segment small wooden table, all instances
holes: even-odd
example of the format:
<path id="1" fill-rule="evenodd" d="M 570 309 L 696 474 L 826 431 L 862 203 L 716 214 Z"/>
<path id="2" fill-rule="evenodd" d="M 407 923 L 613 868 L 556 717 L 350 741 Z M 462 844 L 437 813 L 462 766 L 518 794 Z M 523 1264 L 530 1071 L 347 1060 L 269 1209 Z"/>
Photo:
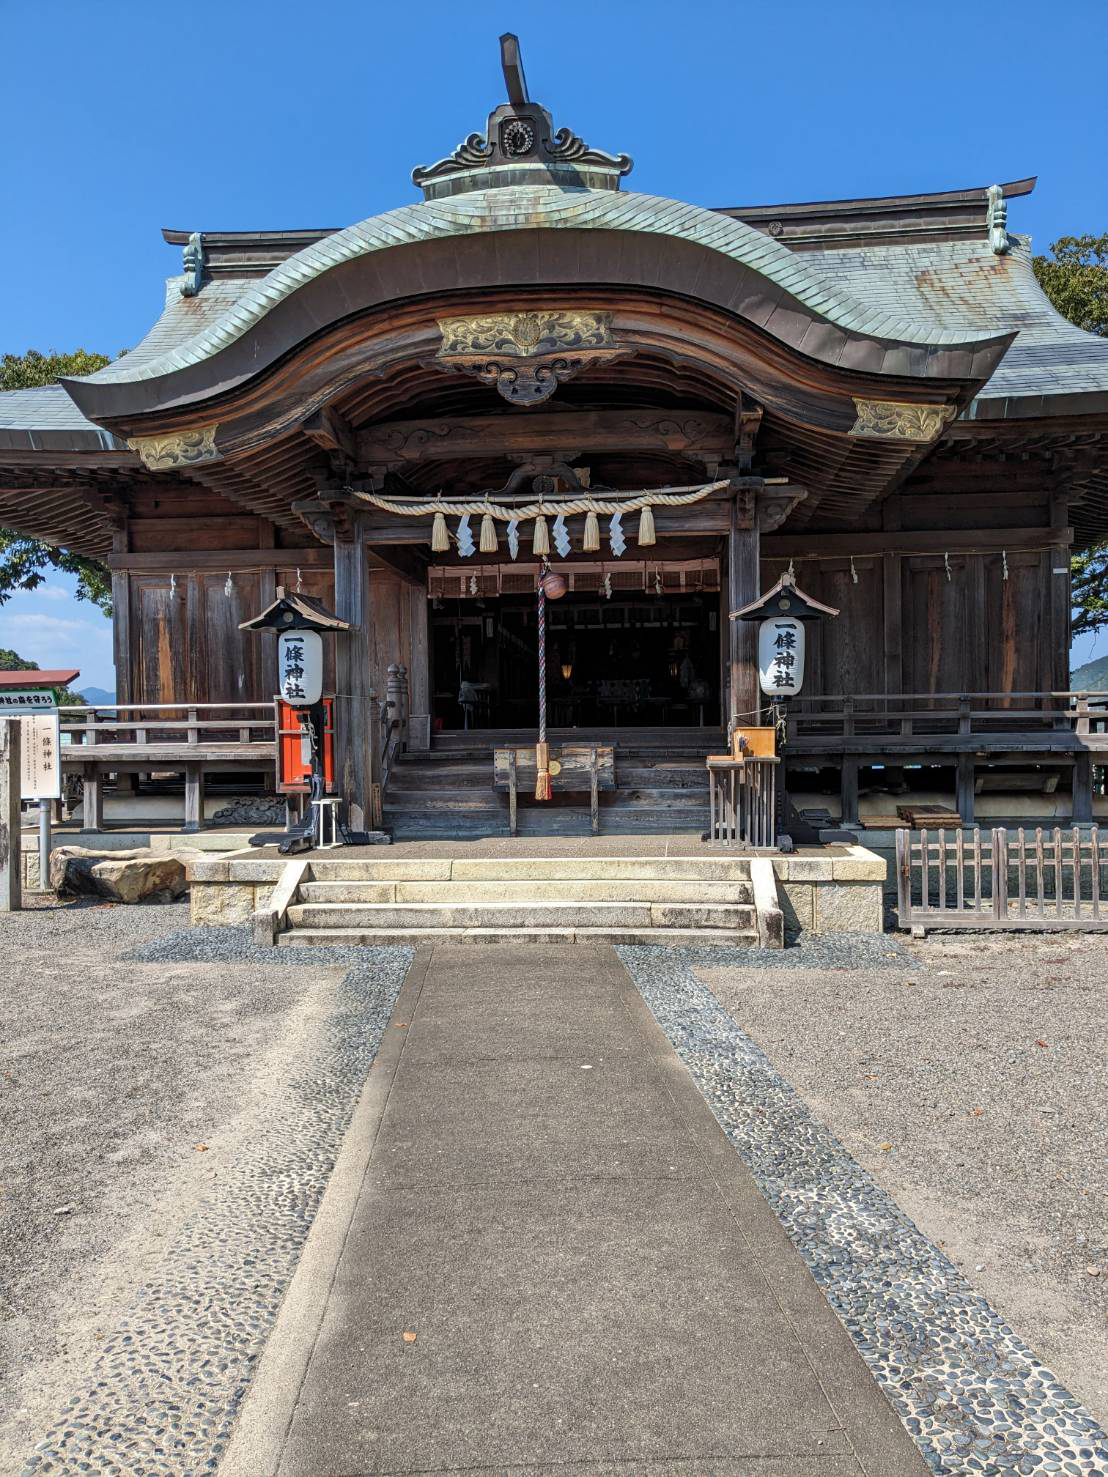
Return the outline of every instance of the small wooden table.
<path id="1" fill-rule="evenodd" d="M 613 746 L 581 745 L 562 745 L 550 748 L 551 791 L 590 791 L 592 834 L 599 834 L 598 791 L 616 789 Z M 517 835 L 517 803 L 520 784 L 534 791 L 537 770 L 534 745 L 494 749 L 493 790 L 507 791 L 509 798 L 509 826 L 511 836 Z"/>

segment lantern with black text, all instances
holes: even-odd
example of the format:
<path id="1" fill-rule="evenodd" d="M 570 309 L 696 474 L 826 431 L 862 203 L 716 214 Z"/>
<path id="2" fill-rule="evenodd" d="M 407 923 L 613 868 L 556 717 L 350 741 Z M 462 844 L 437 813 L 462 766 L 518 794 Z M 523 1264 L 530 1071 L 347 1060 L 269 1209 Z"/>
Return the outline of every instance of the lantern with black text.
<path id="1" fill-rule="evenodd" d="M 306 629 L 279 631 L 278 638 L 278 679 L 281 697 L 290 704 L 297 706 L 309 706 L 319 702 L 323 689 L 323 640 L 317 631 Z"/>
<path id="2" fill-rule="evenodd" d="M 762 692 L 771 697 L 779 698 L 797 696 L 803 684 L 805 669 L 805 631 L 803 623 L 795 617 L 782 616 L 766 619 L 759 625 L 758 642 L 759 679 Z"/>

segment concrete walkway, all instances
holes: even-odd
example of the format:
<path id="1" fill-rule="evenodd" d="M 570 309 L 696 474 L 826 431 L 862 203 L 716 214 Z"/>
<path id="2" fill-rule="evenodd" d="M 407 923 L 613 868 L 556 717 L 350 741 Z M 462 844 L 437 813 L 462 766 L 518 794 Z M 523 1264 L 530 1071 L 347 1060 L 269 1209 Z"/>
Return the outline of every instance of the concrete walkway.
<path id="1" fill-rule="evenodd" d="M 349 1477 L 372 1473 L 469 1472 L 675 1473 L 754 1477 L 922 1477 L 927 1468 L 611 949 L 576 947 L 538 949 L 439 947 L 414 963 L 220 1473 L 222 1477 Z"/>

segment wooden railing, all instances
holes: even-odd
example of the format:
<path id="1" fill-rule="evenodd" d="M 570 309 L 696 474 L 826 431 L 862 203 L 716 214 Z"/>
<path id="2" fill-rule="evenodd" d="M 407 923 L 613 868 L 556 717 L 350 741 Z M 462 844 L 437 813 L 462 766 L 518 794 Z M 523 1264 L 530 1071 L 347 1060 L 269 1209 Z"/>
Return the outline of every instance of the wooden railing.
<path id="1" fill-rule="evenodd" d="M 1078 828 L 973 830 L 968 839 L 963 832 L 896 831 L 896 856 L 899 924 L 903 928 L 1108 930 L 1108 849 L 1095 825 L 1085 832 Z"/>
<path id="2" fill-rule="evenodd" d="M 871 694 L 797 698 L 789 701 L 787 715 L 789 742 L 807 750 L 874 739 L 878 748 L 885 742 L 898 747 L 932 746 L 946 750 L 974 747 L 977 740 L 1011 740 L 1016 747 L 1049 748 L 1064 733 L 1071 741 L 1067 747 L 1104 747 L 1108 742 L 1108 691 L 1055 691 L 995 693 Z"/>
<path id="3" fill-rule="evenodd" d="M 102 757 L 107 760 L 115 754 L 98 756 L 87 751 L 107 746 L 114 750 L 126 746 L 128 757 L 141 758 L 138 750 L 146 751 L 151 759 L 165 758 L 165 748 L 196 750 L 196 758 L 204 758 L 203 750 L 214 749 L 219 757 L 234 757 L 228 750 L 243 745 L 273 744 L 276 730 L 276 711 L 274 701 L 264 702 L 152 704 L 100 704 L 83 707 L 64 707 L 59 710 L 64 761 L 75 763 Z"/>
<path id="4" fill-rule="evenodd" d="M 59 709 L 62 766 L 79 772 L 83 781 L 82 829 L 99 832 L 103 827 L 103 782 L 106 775 L 177 771 L 183 773 L 185 784 L 184 830 L 197 832 L 204 823 L 204 772 L 228 767 L 270 770 L 276 765 L 277 704 L 270 702 L 93 705 Z"/>

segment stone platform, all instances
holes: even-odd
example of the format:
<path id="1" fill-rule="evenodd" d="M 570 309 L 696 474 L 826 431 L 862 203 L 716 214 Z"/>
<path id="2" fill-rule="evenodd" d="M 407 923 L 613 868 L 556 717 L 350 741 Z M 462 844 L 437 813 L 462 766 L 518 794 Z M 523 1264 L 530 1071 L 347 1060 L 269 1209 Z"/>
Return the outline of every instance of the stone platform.
<path id="1" fill-rule="evenodd" d="M 267 848 L 194 859 L 189 867 L 194 925 L 256 924 L 256 936 L 297 945 L 463 942 L 667 944 L 780 947 L 785 930 L 824 933 L 881 932 L 886 862 L 859 846 L 838 845 L 806 849 L 794 855 L 755 855 L 729 851 L 684 837 L 502 838 L 463 842 L 407 842 L 383 851 L 376 847 L 315 851 L 290 860 Z"/>

